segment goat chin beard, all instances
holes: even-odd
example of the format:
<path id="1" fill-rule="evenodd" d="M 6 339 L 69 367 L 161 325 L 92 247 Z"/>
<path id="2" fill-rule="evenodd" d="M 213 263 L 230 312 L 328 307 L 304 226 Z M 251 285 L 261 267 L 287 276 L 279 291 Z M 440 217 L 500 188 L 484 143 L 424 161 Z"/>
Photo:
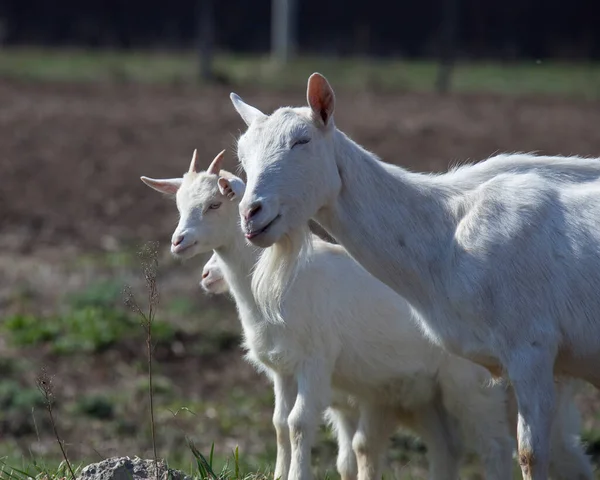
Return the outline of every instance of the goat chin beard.
<path id="1" fill-rule="evenodd" d="M 301 262 L 306 261 L 312 248 L 311 233 L 307 226 L 289 231 L 285 234 L 275 243 L 271 247 L 264 249 L 254 268 L 252 278 L 252 291 L 258 307 L 267 320 L 273 323 L 284 323 L 284 314 L 282 300 L 289 287 L 294 280 Z"/>

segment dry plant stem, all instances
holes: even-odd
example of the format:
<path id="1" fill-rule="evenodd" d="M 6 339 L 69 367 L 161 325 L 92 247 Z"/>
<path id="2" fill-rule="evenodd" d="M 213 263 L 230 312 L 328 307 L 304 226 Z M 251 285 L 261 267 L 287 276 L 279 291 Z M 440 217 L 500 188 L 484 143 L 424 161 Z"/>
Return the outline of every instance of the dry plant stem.
<path id="1" fill-rule="evenodd" d="M 73 480 L 76 479 L 75 475 L 63 445 L 63 442 L 58 432 L 53 413 L 53 406 L 54 398 L 52 378 L 48 374 L 44 367 L 37 380 L 37 386 L 44 398 L 45 406 L 49 415 L 50 420 L 54 435 L 60 448 L 63 457 Z"/>
<path id="2" fill-rule="evenodd" d="M 154 414 L 153 393 L 153 379 L 152 348 L 152 338 L 151 319 L 147 331 L 147 352 L 148 366 L 149 388 L 150 413 L 152 441 L 155 464 L 155 469 L 157 480 L 159 479 L 158 466 L 158 459 L 156 446 Z M 152 309 L 150 306 L 150 317 L 153 315 Z"/>
<path id="3" fill-rule="evenodd" d="M 69 461 L 66 453 L 64 449 L 63 442 L 60 437 L 56 427 L 56 425 L 53 414 L 52 408 L 48 408 L 49 415 L 54 434 L 56 438 L 62 453 L 64 459 L 66 463 L 70 473 L 73 480 L 76 478 Z"/>
<path id="4" fill-rule="evenodd" d="M 156 480 L 159 480 L 158 459 L 156 444 L 153 389 L 153 356 L 152 325 L 154 320 L 156 308 L 159 302 L 159 296 L 157 282 L 158 260 L 158 242 L 149 242 L 142 247 L 139 253 L 143 273 L 146 284 L 148 296 L 148 310 L 145 314 L 136 301 L 133 293 L 130 287 L 126 286 L 124 290 L 124 297 L 125 303 L 129 308 L 140 316 L 142 320 L 142 325 L 146 331 L 147 355 L 149 387 L 150 417 L 152 441 L 155 468 Z"/>

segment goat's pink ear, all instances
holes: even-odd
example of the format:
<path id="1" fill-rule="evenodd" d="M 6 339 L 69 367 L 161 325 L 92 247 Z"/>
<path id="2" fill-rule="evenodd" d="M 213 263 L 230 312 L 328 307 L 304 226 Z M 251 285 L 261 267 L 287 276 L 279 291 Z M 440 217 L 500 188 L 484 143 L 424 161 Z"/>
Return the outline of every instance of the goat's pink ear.
<path id="1" fill-rule="evenodd" d="M 232 188 L 230 182 L 226 178 L 222 177 L 218 179 L 218 185 L 220 193 L 230 199 L 232 199 L 235 197 L 235 193 Z"/>
<path id="2" fill-rule="evenodd" d="M 197 157 L 197 149 L 195 149 L 193 153 L 193 156 L 190 164 L 189 171 L 191 173 L 198 173 L 201 171 L 199 163 Z"/>
<path id="3" fill-rule="evenodd" d="M 176 194 L 182 183 L 182 178 L 162 179 L 155 179 L 143 176 L 139 178 L 145 183 L 145 184 L 154 189 L 162 193 L 169 194 Z"/>
<path id="4" fill-rule="evenodd" d="M 214 158 L 207 170 L 207 173 L 219 175 L 224 157 L 225 150 L 223 150 Z"/>
<path id="5" fill-rule="evenodd" d="M 324 76 L 318 73 L 314 73 L 308 78 L 307 97 L 308 103 L 312 110 L 315 119 L 322 122 L 324 126 L 327 126 L 330 122 L 334 112 L 335 102 L 335 96 L 332 88 Z"/>
<path id="6" fill-rule="evenodd" d="M 245 183 L 238 177 L 233 176 L 230 178 L 220 177 L 218 181 L 218 186 L 221 194 L 225 196 L 230 199 L 238 198 L 239 199 L 244 196 L 245 188 Z"/>

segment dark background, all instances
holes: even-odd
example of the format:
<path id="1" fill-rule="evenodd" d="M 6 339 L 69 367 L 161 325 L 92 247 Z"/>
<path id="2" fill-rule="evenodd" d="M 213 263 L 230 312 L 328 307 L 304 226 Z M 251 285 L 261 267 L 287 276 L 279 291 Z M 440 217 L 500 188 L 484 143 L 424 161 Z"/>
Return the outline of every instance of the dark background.
<path id="1" fill-rule="evenodd" d="M 564 1 L 554 0 L 507 0 L 501 1 L 469 0 L 370 1 L 320 0 L 299 0 L 297 9 L 297 44 L 299 53 L 350 55 L 400 56 L 411 58 L 433 56 L 440 39 L 442 19 L 449 3 L 456 5 L 458 26 L 457 47 L 461 57 L 472 59 L 600 59 L 600 2 L 589 0 Z M 1 34 L 4 45 L 41 44 L 48 46 L 82 46 L 96 48 L 189 48 L 195 46 L 202 1 L 192 0 L 167 1 L 69 0 L 3 0 L 0 4 Z M 221 0 L 213 2 L 216 46 L 221 50 L 256 53 L 269 51 L 271 2 L 267 0 Z"/>

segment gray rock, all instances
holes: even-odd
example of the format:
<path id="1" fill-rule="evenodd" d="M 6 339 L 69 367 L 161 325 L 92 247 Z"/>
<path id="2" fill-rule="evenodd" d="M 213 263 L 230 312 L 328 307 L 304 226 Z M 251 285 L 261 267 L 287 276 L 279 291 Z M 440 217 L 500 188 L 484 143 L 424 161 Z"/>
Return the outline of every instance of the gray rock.
<path id="1" fill-rule="evenodd" d="M 128 457 L 113 457 L 84 467 L 78 477 L 78 480 L 156 480 L 156 472 L 154 460 L 144 459 L 137 457 L 132 458 Z M 192 477 L 186 475 L 182 472 L 177 470 L 168 469 L 164 461 L 158 461 L 159 480 L 192 480 Z"/>

